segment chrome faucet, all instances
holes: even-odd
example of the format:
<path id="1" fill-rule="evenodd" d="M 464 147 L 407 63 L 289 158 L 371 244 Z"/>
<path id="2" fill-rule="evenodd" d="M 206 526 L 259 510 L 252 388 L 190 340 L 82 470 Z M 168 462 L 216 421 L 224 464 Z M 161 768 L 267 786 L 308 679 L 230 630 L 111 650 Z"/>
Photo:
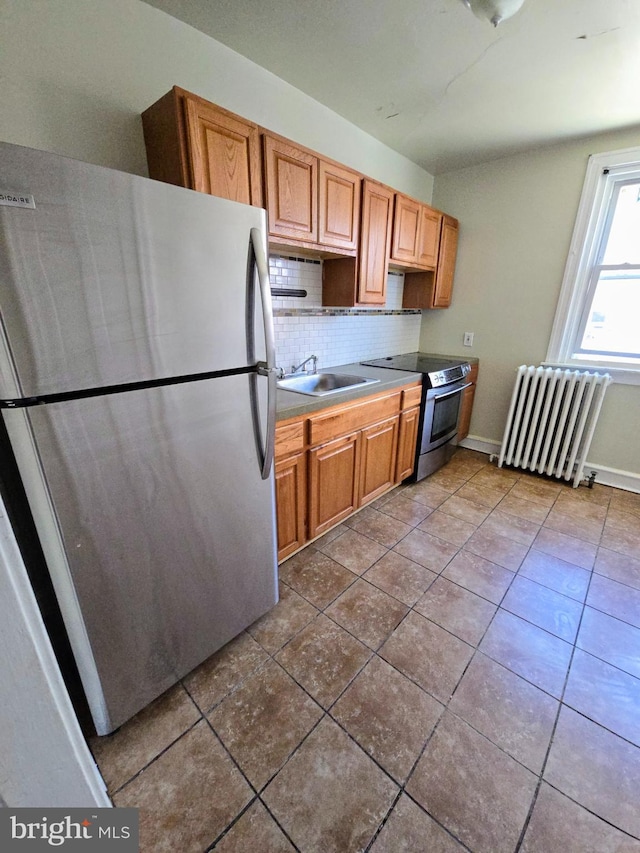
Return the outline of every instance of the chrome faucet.
<path id="1" fill-rule="evenodd" d="M 297 366 L 292 366 L 291 374 L 294 374 L 301 370 L 308 362 L 313 362 L 313 370 L 311 371 L 313 374 L 317 373 L 317 362 L 318 358 L 316 355 L 312 355 L 307 358 L 301 363 Z M 309 372 L 308 370 L 304 372 Z"/>

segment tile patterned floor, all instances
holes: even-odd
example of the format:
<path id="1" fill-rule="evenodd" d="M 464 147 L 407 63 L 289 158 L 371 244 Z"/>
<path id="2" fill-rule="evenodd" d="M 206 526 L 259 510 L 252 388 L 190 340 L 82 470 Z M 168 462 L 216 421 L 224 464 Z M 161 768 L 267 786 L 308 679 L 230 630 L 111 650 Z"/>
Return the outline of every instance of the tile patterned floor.
<path id="1" fill-rule="evenodd" d="M 110 737 L 90 743 L 116 806 L 140 806 L 142 851 L 352 853 L 453 853 L 466 850 L 481 853 L 640 853 L 640 496 L 601 486 L 575 489 L 522 473 L 497 469 L 482 455 L 461 449 L 445 468 L 420 483 L 394 490 L 281 565 L 281 601 L 273 610 Z"/>

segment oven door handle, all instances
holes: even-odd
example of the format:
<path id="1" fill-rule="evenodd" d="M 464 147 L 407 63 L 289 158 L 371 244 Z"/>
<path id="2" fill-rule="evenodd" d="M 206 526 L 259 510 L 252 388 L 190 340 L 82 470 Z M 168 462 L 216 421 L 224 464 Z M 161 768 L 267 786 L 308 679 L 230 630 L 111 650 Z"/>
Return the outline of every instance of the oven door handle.
<path id="1" fill-rule="evenodd" d="M 473 383 L 466 383 L 466 384 L 459 386 L 452 390 L 447 393 L 441 395 L 437 395 L 433 397 L 434 402 L 438 402 L 454 395 L 460 392 L 473 385 Z"/>

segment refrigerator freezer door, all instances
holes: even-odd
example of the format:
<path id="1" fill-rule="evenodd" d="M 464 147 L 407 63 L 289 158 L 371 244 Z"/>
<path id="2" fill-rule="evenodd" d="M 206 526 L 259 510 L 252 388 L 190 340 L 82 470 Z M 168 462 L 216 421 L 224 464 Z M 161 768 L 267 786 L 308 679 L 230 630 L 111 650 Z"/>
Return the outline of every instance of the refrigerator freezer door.
<path id="1" fill-rule="evenodd" d="M 27 412 L 70 572 L 57 572 L 53 579 L 67 625 L 82 618 L 69 632 L 100 735 L 117 727 L 259 617 L 277 602 L 277 575 L 274 518 L 273 477 L 262 480 L 249 407 L 248 374 L 34 407 Z M 47 518 L 35 518 L 47 554 Z M 25 417 L 23 411 L 4 411 L 6 422 Z M 90 649 L 80 647 L 85 630 Z M 32 506 L 39 507 L 37 496 L 30 495 Z M 93 658 L 100 683 L 90 667 Z"/>
<path id="2" fill-rule="evenodd" d="M 33 195 L 35 207 L 0 206 L 0 312 L 19 386 L 3 367 L 0 378 L 0 398 L 27 397 L 236 368 L 248 364 L 246 324 L 249 316 L 247 277 L 251 228 L 260 229 L 266 251 L 266 215 L 263 210 L 139 177 L 26 148 L 0 143 L 0 189 Z M 265 359 L 263 347 L 256 350 L 256 361 Z"/>

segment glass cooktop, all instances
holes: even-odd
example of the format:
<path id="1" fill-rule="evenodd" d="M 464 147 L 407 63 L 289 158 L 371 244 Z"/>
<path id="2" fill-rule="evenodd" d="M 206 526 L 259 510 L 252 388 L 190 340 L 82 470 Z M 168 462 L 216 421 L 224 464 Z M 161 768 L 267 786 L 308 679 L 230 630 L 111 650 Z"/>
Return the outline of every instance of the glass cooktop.
<path id="1" fill-rule="evenodd" d="M 419 352 L 414 352 L 360 362 L 364 365 L 421 373 L 427 376 L 432 387 L 439 387 L 461 379 L 469 372 L 470 368 L 469 364 L 463 360 L 445 358 L 438 355 Z"/>

